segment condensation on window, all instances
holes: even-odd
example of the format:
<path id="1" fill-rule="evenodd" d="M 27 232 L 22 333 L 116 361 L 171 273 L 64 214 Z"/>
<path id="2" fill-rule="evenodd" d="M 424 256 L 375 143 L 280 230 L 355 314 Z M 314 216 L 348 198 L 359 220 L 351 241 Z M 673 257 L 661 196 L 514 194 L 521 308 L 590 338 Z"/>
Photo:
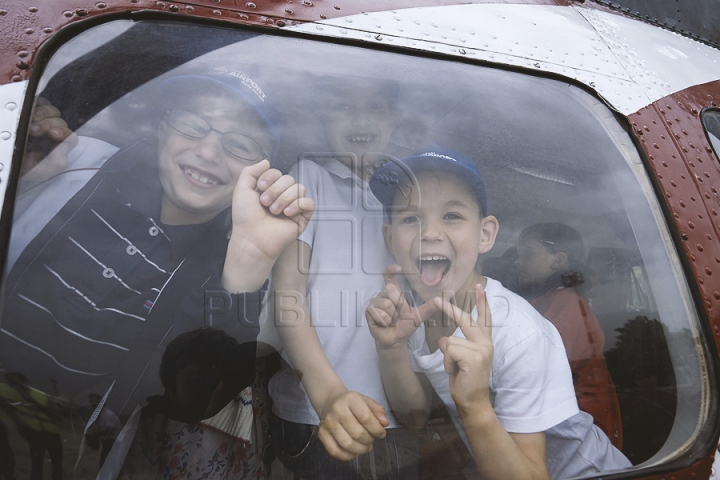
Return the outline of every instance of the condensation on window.
<path id="1" fill-rule="evenodd" d="M 25 448 L 27 428 L 53 438 L 52 469 L 76 464 L 81 477 L 131 475 L 159 468 L 206 468 L 249 478 L 302 468 L 290 451 L 317 436 L 318 417 L 301 382 L 313 376 L 295 366 L 314 351 L 285 348 L 294 331 L 279 320 L 292 305 L 275 299 L 272 282 L 256 295 L 240 298 L 224 289 L 222 270 L 233 219 L 229 209 L 240 170 L 262 158 L 304 184 L 317 205 L 313 216 L 295 248 L 304 290 L 291 301 L 305 303 L 326 358 L 345 385 L 383 404 L 394 428 L 406 420 L 384 393 L 380 363 L 365 315 L 365 307 L 385 286 L 383 272 L 390 264 L 413 258 L 418 277 L 397 275 L 408 305 L 423 303 L 422 282 L 434 288 L 458 271 L 497 280 L 487 289 L 543 314 L 558 332 L 568 356 L 561 361 L 580 408 L 594 416 L 559 415 L 590 436 L 601 438 L 606 452 L 589 465 L 576 463 L 581 454 L 559 441 L 548 440 L 548 466 L 555 477 L 595 476 L 603 471 L 655 465 L 689 454 L 704 439 L 710 390 L 705 342 L 684 276 L 652 189 L 632 141 L 601 101 L 568 83 L 510 71 L 295 38 L 172 22 L 116 22 L 99 26 L 69 41 L 50 59 L 39 87 L 36 111 L 51 104 L 72 133 L 59 147 L 48 140 L 30 139 L 17 195 L 0 324 L 0 363 L 7 373 L 0 387 L 0 402 L 26 399 L 42 420 L 28 427 L 24 410 L 3 408 L 0 417 L 8 426 L 19 469 L 37 468 L 17 452 Z M 396 218 L 372 193 L 374 171 L 415 155 L 427 160 L 404 197 L 422 196 L 429 169 L 442 189 L 421 199 L 425 206 L 448 196 L 474 199 L 476 210 L 495 217 L 499 226 L 493 247 L 476 258 L 461 249 L 435 252 L 386 238 Z M 430 380 L 438 395 L 425 424 L 399 443 L 411 451 L 400 467 L 423 479 L 446 471 L 473 475 L 472 446 L 447 392 Z M 412 369 L 424 376 L 421 357 L 437 350 L 415 332 L 408 343 Z M 360 457 L 353 468 L 375 472 L 384 459 Z M 278 426 L 298 428 L 297 439 L 279 446 Z M 707 112 L 703 118 L 716 148 L 716 114 Z M 494 371 L 497 393 L 515 380 Z M 475 166 L 460 176 L 451 164 L 466 159 Z M 418 244 L 429 242 L 418 213 Z M 560 423 L 551 425 L 548 439 L 562 437 Z M 492 306 L 493 315 L 503 319 L 503 307 Z M 504 354 L 515 339 L 494 348 Z M 513 404 L 494 406 L 513 415 Z M 389 172 L 380 183 L 398 182 Z M 189 441 L 205 445 L 190 452 Z M 437 245 L 453 235 L 442 233 Z"/>

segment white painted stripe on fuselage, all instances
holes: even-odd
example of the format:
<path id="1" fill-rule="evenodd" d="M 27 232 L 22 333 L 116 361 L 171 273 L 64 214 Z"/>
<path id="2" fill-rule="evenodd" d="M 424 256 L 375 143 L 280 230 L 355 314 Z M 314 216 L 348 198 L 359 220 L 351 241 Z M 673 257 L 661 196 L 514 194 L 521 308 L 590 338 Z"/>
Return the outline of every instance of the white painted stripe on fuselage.
<path id="1" fill-rule="evenodd" d="M 592 88 L 619 112 L 628 115 L 666 96 L 694 85 L 720 79 L 720 51 L 704 44 L 652 25 L 578 4 L 567 6 L 508 4 L 478 4 L 411 8 L 394 11 L 374 12 L 285 27 L 310 34 L 354 39 L 367 42 L 421 50 L 557 74 L 576 80 Z"/>

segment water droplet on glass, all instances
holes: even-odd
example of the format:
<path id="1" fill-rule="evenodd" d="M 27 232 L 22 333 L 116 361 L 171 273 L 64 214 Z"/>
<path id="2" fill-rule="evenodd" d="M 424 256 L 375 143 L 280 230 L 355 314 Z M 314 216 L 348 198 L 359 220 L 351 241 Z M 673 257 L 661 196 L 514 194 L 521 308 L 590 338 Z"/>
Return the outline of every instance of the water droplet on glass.
<path id="1" fill-rule="evenodd" d="M 35 6 L 32 6 L 28 8 L 28 11 L 32 13 L 36 13 L 38 10 L 39 9 Z"/>
<path id="2" fill-rule="evenodd" d="M 42 29 L 43 33 L 44 33 L 48 34 L 53 32 L 53 29 L 50 27 L 45 27 Z"/>
<path id="3" fill-rule="evenodd" d="M 107 7 L 107 4 L 103 2 L 98 2 L 97 4 L 96 2 L 96 7 L 100 9 L 103 9 Z"/>
<path id="4" fill-rule="evenodd" d="M 256 4 L 252 2 L 247 2 L 246 5 L 246 7 L 251 8 L 256 8 Z"/>
<path id="5" fill-rule="evenodd" d="M 68 18 L 72 17 L 74 12 L 67 10 L 63 12 L 63 15 Z"/>
<path id="6" fill-rule="evenodd" d="M 24 30 L 24 33 L 29 35 L 34 33 L 34 30 L 32 28 L 28 28 Z"/>
<path id="7" fill-rule="evenodd" d="M 12 136 L 10 132 L 8 131 L 3 131 L 1 132 L 0 133 L 0 139 L 5 140 L 7 140 L 11 138 Z"/>
<path id="8" fill-rule="evenodd" d="M 17 104 L 14 102 L 8 102 L 5 106 L 6 109 L 10 111 L 13 111 L 17 109 Z"/>

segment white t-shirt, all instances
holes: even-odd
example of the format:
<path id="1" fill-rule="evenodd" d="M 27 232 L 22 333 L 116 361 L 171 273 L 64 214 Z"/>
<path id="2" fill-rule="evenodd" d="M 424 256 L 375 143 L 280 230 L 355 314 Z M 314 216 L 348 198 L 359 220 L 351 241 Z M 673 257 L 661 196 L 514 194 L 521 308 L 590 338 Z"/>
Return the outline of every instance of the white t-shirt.
<path id="1" fill-rule="evenodd" d="M 490 399 L 496 414 L 506 431 L 513 433 L 530 433 L 544 431 L 579 412 L 572 382 L 571 372 L 561 337 L 553 325 L 542 317 L 528 302 L 505 288 L 498 281 L 488 278 L 485 290 L 492 317 L 492 337 L 494 350 L 490 382 Z M 440 349 L 431 354 L 425 339 L 425 328 L 423 324 L 411 338 L 410 345 L 413 369 L 426 375 L 435 390 L 448 408 L 458 430 L 464 436 L 455 405 L 450 396 L 449 378 L 443 367 L 443 355 Z M 452 335 L 464 337 L 459 328 Z"/>
<path id="2" fill-rule="evenodd" d="M 492 338 L 494 350 L 490 382 L 490 399 L 498 419 L 509 433 L 523 433 L 546 432 L 548 469 L 552 478 L 568 478 L 629 467 L 630 463 L 610 442 L 606 435 L 594 425 L 592 417 L 578 409 L 569 365 L 561 337 L 553 325 L 539 314 L 528 302 L 502 286 L 498 281 L 488 278 L 485 290 L 492 317 Z M 424 325 L 410 338 L 411 362 L 416 372 L 424 373 L 443 402 L 466 445 L 470 448 L 462 423 L 450 394 L 449 376 L 444 369 L 442 352 L 438 350 L 431 354 L 425 339 Z M 465 338 L 459 327 L 452 335 Z M 473 317 L 477 318 L 477 312 L 473 310 Z"/>
<path id="3" fill-rule="evenodd" d="M 387 251 L 382 234 L 382 206 L 372 194 L 366 182 L 356 178 L 348 168 L 336 160 L 331 160 L 323 166 L 304 159 L 289 173 L 306 187 L 306 194 L 316 201 L 315 213 L 299 239 L 312 247 L 307 288 L 310 314 L 326 356 L 335 371 L 349 390 L 359 392 L 375 400 L 385 408 L 391 427 L 397 426 L 384 393 L 375 343 L 368 329 L 365 317 L 365 309 L 370 300 L 384 288 L 383 270 L 395 261 Z M 318 416 L 312 407 L 298 376 L 291 368 L 284 368 L 270 380 L 269 391 L 274 403 L 273 412 L 283 419 L 298 423 L 319 425 Z M 272 336 L 263 331 L 260 337 Z"/>

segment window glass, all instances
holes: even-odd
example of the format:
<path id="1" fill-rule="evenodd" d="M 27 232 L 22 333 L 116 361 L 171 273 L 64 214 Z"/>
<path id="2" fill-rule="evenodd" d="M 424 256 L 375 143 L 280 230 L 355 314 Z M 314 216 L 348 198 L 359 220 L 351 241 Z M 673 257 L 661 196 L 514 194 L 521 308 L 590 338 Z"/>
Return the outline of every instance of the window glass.
<path id="1" fill-rule="evenodd" d="M 720 112 L 713 109 L 703 111 L 702 118 L 703 124 L 711 144 L 717 155 L 717 151 L 720 146 Z"/>
<path id="2" fill-rule="evenodd" d="M 28 141 L 16 203 L 0 316 L 1 419 L 7 428 L 18 471 L 36 471 L 47 448 L 54 479 L 64 470 L 90 479 L 101 469 L 110 477 L 162 471 L 194 478 L 209 472 L 253 478 L 289 470 L 308 478 L 381 475 L 390 469 L 411 478 L 436 478 L 441 474 L 475 475 L 479 431 L 463 423 L 463 383 L 486 393 L 503 430 L 515 434 L 546 433 L 548 468 L 553 478 L 590 477 L 602 472 L 654 465 L 689 454 L 704 438 L 711 388 L 703 334 L 680 265 L 636 149 L 611 112 L 597 99 L 567 83 L 503 70 L 300 39 L 171 22 L 118 22 L 101 25 L 72 39 L 50 59 L 35 99 L 37 129 Z M 318 428 L 319 416 L 334 420 L 346 400 L 349 411 L 381 412 L 372 420 L 390 432 L 357 461 L 325 465 L 332 429 Z M 473 330 L 461 347 L 493 338 L 491 367 L 445 372 L 446 339 L 466 317 L 449 312 L 454 304 L 472 313 L 476 283 L 484 284 L 489 310 L 480 337 Z M 280 214 L 262 198 L 277 193 L 296 201 Z M 264 158 L 285 175 L 265 173 Z M 308 199 L 315 201 L 309 223 Z"/>

